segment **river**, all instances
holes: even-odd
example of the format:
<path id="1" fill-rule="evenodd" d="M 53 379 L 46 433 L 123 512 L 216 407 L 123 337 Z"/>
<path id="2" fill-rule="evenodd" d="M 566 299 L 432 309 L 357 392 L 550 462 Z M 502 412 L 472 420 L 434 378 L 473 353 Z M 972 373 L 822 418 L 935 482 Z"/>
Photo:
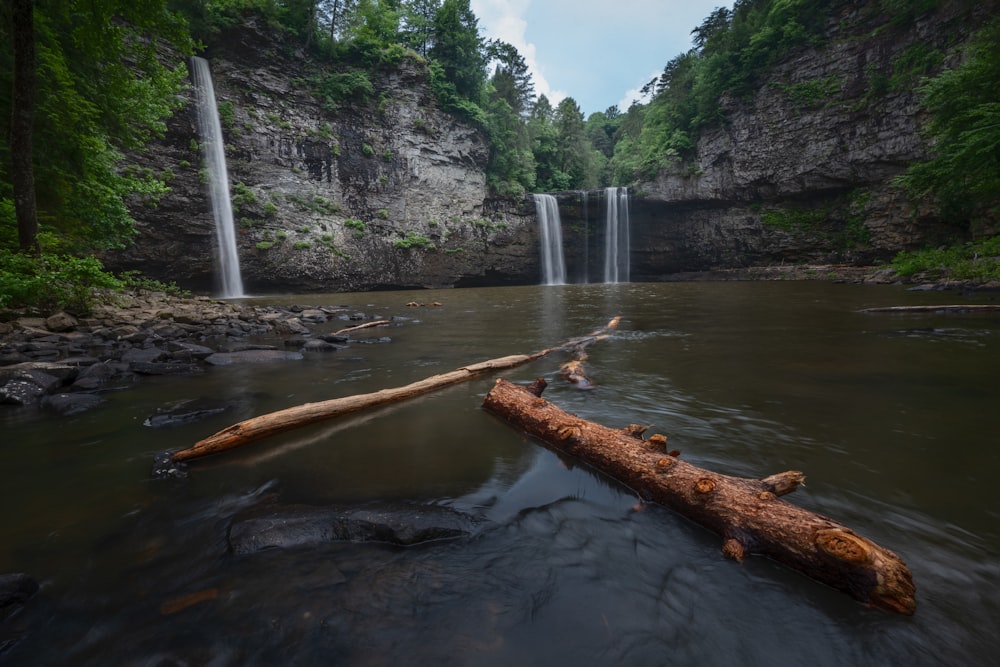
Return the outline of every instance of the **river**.
<path id="1" fill-rule="evenodd" d="M 1 631 L 28 633 L 4 658 L 12 665 L 305 664 L 394 665 L 880 665 L 991 664 L 1000 653 L 1000 510 L 997 411 L 1000 406 L 1000 317 L 965 314 L 862 315 L 861 307 L 990 300 L 887 286 L 838 285 L 819 282 L 709 283 L 587 285 L 271 297 L 261 301 L 350 306 L 371 315 L 412 318 L 357 337 L 391 336 L 392 343 L 365 345 L 274 365 L 213 368 L 201 376 L 147 378 L 88 413 L 59 419 L 12 407 L 1 409 L 0 572 L 25 571 L 42 580 L 42 592 Z M 719 538 L 661 506 L 642 506 L 628 489 L 531 441 L 479 408 L 493 375 L 411 401 L 316 425 L 192 464 L 188 480 L 151 480 L 151 457 L 160 450 L 180 449 L 240 419 L 284 407 L 395 386 L 487 358 L 538 350 L 594 329 L 618 314 L 623 316 L 620 332 L 589 347 L 588 371 L 598 387 L 584 392 L 561 381 L 554 356 L 503 374 L 514 382 L 548 377 L 547 398 L 578 415 L 612 426 L 651 424 L 691 463 L 734 475 L 759 477 L 790 469 L 805 471 L 808 484 L 785 499 L 831 517 L 899 554 L 913 570 L 919 605 L 913 618 L 877 611 L 761 557 L 736 564 L 721 557 Z M 226 530 L 234 514 L 265 500 L 316 505 L 395 500 L 440 504 L 476 515 L 483 523 L 473 537 L 406 548 L 346 543 L 237 556 L 227 550 Z M 198 397 L 230 398 L 237 407 L 217 416 L 168 430 L 142 425 L 159 407 Z M 406 308 L 413 300 L 443 307 Z"/>

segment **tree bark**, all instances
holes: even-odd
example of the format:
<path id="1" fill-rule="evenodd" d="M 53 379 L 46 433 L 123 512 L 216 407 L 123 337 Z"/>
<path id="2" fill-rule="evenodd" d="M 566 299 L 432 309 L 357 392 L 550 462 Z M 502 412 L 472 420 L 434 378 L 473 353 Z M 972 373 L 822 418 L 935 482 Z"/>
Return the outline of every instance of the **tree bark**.
<path id="1" fill-rule="evenodd" d="M 540 397 L 546 382 L 541 378 L 527 388 L 499 379 L 484 401 L 485 408 L 557 450 L 573 456 L 632 488 L 643 498 L 662 504 L 721 535 L 723 555 L 739 562 L 750 553 L 762 554 L 874 607 L 909 615 L 915 611 L 915 589 L 909 569 L 897 555 L 832 520 L 777 498 L 795 489 L 805 478 L 800 472 L 790 471 L 759 480 L 727 476 L 690 465 L 665 451 L 666 437 L 657 434 L 643 441 L 644 427 L 632 426 L 616 430 L 585 420 L 564 411 Z"/>
<path id="2" fill-rule="evenodd" d="M 12 0 L 13 71 L 12 110 L 10 139 L 11 157 L 11 177 L 15 212 L 18 228 L 19 247 L 22 252 L 39 253 L 37 203 L 33 170 L 33 128 L 35 112 L 36 67 L 34 24 L 34 0 Z"/>
<path id="3" fill-rule="evenodd" d="M 339 416 L 425 394 L 431 391 L 468 380 L 488 372 L 516 367 L 557 351 L 581 349 L 588 344 L 606 336 L 609 330 L 617 328 L 621 317 L 615 317 L 606 326 L 583 337 L 573 339 L 559 346 L 526 355 L 514 355 L 492 359 L 460 368 L 450 372 L 429 377 L 404 386 L 293 407 L 252 418 L 228 427 L 186 449 L 173 453 L 170 458 L 175 464 L 227 450 L 283 432 Z M 369 323 L 358 328 L 373 324 Z"/>

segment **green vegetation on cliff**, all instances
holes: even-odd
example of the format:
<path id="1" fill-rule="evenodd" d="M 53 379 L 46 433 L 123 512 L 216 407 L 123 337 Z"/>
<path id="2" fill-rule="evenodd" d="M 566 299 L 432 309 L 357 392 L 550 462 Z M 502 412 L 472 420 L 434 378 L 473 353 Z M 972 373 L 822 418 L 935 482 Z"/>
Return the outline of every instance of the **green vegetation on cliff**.
<path id="1" fill-rule="evenodd" d="M 134 232 L 129 207 L 141 202 L 152 206 L 167 189 L 171 174 L 123 167 L 122 154 L 139 150 L 164 132 L 164 121 L 178 106 L 187 75 L 183 57 L 249 23 L 270 34 L 289 53 L 307 53 L 320 66 L 297 82 L 310 87 L 331 114 L 348 105 L 368 105 L 374 110 L 385 104 L 384 78 L 404 65 L 424 75 L 439 106 L 475 125 L 489 141 L 488 187 L 498 196 L 637 183 L 691 157 L 703 129 L 726 122 L 732 103 L 752 96 L 780 59 L 801 49 L 822 49 L 830 38 L 862 39 L 839 33 L 847 15 L 865 11 L 878 18 L 876 31 L 900 30 L 952 5 L 972 5 L 970 0 L 736 0 L 731 8 L 719 7 L 694 28 L 694 48 L 672 59 L 644 91 L 645 100 L 622 112 L 616 106 L 586 117 L 573 97 L 553 103 L 536 93 L 524 58 L 511 44 L 483 40 L 468 0 L 96 0 L 83 4 L 69 0 L 10 0 L 0 8 L 0 177 L 0 303 L 24 303 L 76 275 L 82 285 L 113 286 L 114 278 L 100 276 L 100 265 L 71 259 L 128 243 Z M 853 93 L 856 112 L 877 104 L 883 95 L 918 88 L 926 110 L 930 160 L 913 166 L 897 181 L 924 205 L 937 206 L 955 224 L 956 236 L 989 236 L 995 232 L 1000 176 L 1000 22 L 996 18 L 980 30 L 963 54 L 943 53 L 918 42 L 898 55 L 888 69 L 869 68 L 866 90 Z M 793 83 L 775 83 L 795 109 L 807 114 L 843 93 L 843 78 L 832 75 Z M 222 107 L 223 119 L 232 130 L 233 107 Z"/>

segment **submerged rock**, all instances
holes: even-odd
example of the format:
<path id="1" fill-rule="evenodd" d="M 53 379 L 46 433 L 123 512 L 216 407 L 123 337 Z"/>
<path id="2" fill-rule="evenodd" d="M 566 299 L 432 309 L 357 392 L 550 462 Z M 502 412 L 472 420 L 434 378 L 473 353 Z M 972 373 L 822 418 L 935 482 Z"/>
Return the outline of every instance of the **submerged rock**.
<path id="1" fill-rule="evenodd" d="M 334 541 L 379 542 L 407 546 L 431 541 L 456 538 L 470 535 L 476 527 L 477 521 L 469 515 L 441 506 L 400 503 L 368 505 L 357 507 L 327 507 L 293 506 L 278 507 L 256 512 L 235 520 L 230 528 L 228 539 L 231 550 L 238 555 L 251 554 L 269 548 L 290 548 L 323 544 Z"/>
<path id="2" fill-rule="evenodd" d="M 0 574 L 0 622 L 4 621 L 17 612 L 36 594 L 39 588 L 38 582 L 31 576 L 21 573 L 14 573 L 10 574 Z"/>
<path id="3" fill-rule="evenodd" d="M 205 363 L 215 366 L 221 366 L 242 363 L 263 363 L 276 361 L 299 360 L 304 358 L 302 354 L 298 352 L 274 350 L 244 350 L 236 352 L 215 353 L 205 358 Z"/>
<path id="4" fill-rule="evenodd" d="M 161 410 L 147 418 L 142 424 L 155 429 L 173 427 L 182 425 L 224 412 L 232 408 L 232 404 L 221 400 L 201 398 L 184 400 Z"/>

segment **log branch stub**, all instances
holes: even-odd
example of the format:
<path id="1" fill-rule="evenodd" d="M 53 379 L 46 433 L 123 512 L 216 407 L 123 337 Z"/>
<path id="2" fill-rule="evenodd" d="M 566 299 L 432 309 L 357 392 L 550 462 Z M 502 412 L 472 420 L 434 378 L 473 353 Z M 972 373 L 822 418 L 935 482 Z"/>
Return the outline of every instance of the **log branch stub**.
<path id="1" fill-rule="evenodd" d="M 799 487 L 805 485 L 805 474 L 799 471 L 786 471 L 765 478 L 761 480 L 767 490 L 778 496 L 784 495 L 793 491 Z"/>
<path id="2" fill-rule="evenodd" d="M 667 436 L 661 434 L 655 433 L 648 438 L 647 443 L 651 446 L 661 450 L 666 450 Z"/>
<path id="3" fill-rule="evenodd" d="M 740 478 L 709 471 L 655 450 L 620 427 L 616 429 L 587 421 L 535 396 L 525 388 L 500 379 L 485 397 L 483 407 L 558 451 L 572 455 L 608 476 L 625 484 L 642 499 L 660 503 L 723 537 L 723 554 L 737 562 L 750 553 L 761 554 L 841 591 L 871 606 L 908 615 L 916 610 L 915 588 L 909 569 L 895 553 L 878 545 L 833 520 L 784 501 L 778 497 L 793 490 L 805 480 L 802 472 L 790 471 L 761 479 Z M 574 437 L 562 439 L 560 432 L 572 426 Z"/>

